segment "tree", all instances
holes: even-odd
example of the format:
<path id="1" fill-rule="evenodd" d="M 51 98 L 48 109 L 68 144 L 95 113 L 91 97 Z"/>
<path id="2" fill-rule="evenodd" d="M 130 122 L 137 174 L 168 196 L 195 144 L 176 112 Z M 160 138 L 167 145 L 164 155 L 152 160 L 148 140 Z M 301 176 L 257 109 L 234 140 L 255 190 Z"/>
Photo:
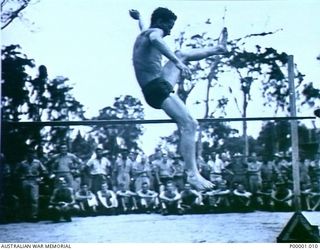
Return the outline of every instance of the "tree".
<path id="1" fill-rule="evenodd" d="M 124 125 L 118 125 L 94 126 L 91 132 L 92 136 L 97 139 L 98 143 L 103 145 L 105 149 L 109 150 L 111 155 L 115 156 L 123 149 L 139 149 L 139 144 L 138 142 L 139 138 L 143 133 L 143 126 L 138 124 L 128 124 Z M 116 97 L 113 106 L 109 106 L 104 108 L 99 111 L 99 115 L 97 117 L 93 117 L 92 119 L 99 120 L 106 120 L 129 119 L 144 119 L 144 112 L 142 104 L 139 100 L 129 95 Z"/>
<path id="2" fill-rule="evenodd" d="M 72 87 L 67 83 L 68 79 L 64 77 L 57 77 L 51 81 L 47 79 L 46 66 L 39 66 L 39 76 L 33 80 L 26 72 L 26 69 L 36 67 L 32 59 L 28 59 L 26 55 L 22 54 L 18 45 L 10 45 L 2 49 L 2 80 L 1 84 L 2 92 L 1 105 L 2 121 L 15 121 L 26 120 L 30 121 L 53 120 L 61 120 L 84 119 L 84 115 L 83 107 L 71 94 Z M 48 146 L 68 139 L 68 127 L 60 128 L 55 127 L 41 129 L 41 128 L 32 126 L 22 127 L 21 126 L 15 127 L 4 126 L 2 130 L 1 150 L 10 162 L 16 162 L 22 160 L 26 151 L 27 147 L 35 147 L 44 144 Z"/>
<path id="3" fill-rule="evenodd" d="M 1 0 L 1 21 L 2 25 L 1 26 L 1 30 L 2 30 L 9 26 L 12 22 L 18 18 L 21 19 L 23 16 L 23 11 L 31 4 L 32 0 Z"/>
<path id="4" fill-rule="evenodd" d="M 71 146 L 71 151 L 74 153 L 83 160 L 86 160 L 90 158 L 92 153 L 93 153 L 97 145 L 97 144 L 94 139 L 91 135 L 85 136 L 85 137 L 81 135 L 80 131 L 78 131 L 78 133 L 74 140 L 72 141 Z"/>
<path id="5" fill-rule="evenodd" d="M 291 150 L 291 140 L 290 121 L 281 121 L 271 122 L 271 121 L 264 124 L 259 135 L 257 139 L 258 144 L 262 146 L 262 154 L 265 160 L 272 160 L 275 154 L 281 152 L 285 154 L 289 154 Z M 312 130 L 307 128 L 304 124 L 299 124 L 298 129 L 299 142 L 299 146 L 300 156 L 302 159 L 307 157 L 311 159 L 315 156 L 316 152 L 315 141 L 315 135 L 311 136 L 312 134 Z"/>
<path id="6" fill-rule="evenodd" d="M 25 83 L 30 80 L 30 76 L 26 72 L 26 68 L 30 68 L 34 67 L 34 63 L 32 59 L 28 59 L 27 56 L 16 50 L 20 48 L 18 45 L 12 45 L 2 49 L 2 74 L 1 91 L 2 89 L 1 106 L 2 120 L 7 121 L 5 120 L 19 121 L 21 115 L 26 114 L 26 111 L 22 109 L 24 103 L 28 101 L 28 92 L 25 88 Z M 17 161 L 22 159 L 21 155 L 16 153 L 20 151 L 22 156 L 26 149 L 26 142 L 29 137 L 27 136 L 36 132 L 32 129 L 28 128 L 10 128 L 6 126 L 2 126 L 2 131 L 1 150 L 4 154 L 9 162 Z"/>
<path id="7" fill-rule="evenodd" d="M 199 100 L 195 104 L 205 104 L 205 111 L 204 118 L 207 118 L 220 109 L 223 113 L 225 107 L 230 104 L 229 98 L 224 96 L 216 100 L 217 104 L 213 105 L 213 100 L 210 96 L 210 90 L 214 87 L 222 87 L 217 80 L 228 71 L 238 76 L 238 79 L 234 78 L 234 82 L 227 87 L 242 118 L 246 118 L 248 106 L 253 99 L 251 94 L 252 86 L 260 87 L 262 90 L 262 95 L 265 99 L 264 105 L 272 107 L 275 113 L 282 111 L 288 113 L 289 107 L 289 92 L 287 74 L 287 54 L 283 52 L 279 52 L 273 48 L 266 48 L 256 45 L 254 49 L 250 51 L 246 49 L 247 41 L 253 37 L 263 37 L 268 35 L 272 35 L 278 31 L 272 32 L 265 32 L 247 35 L 243 37 L 229 41 L 228 45 L 230 52 L 224 57 L 211 57 L 199 62 L 191 62 L 190 67 L 193 73 L 192 80 L 181 83 L 179 87 L 179 95 L 185 102 L 191 91 L 195 88 L 196 84 L 201 86 L 201 81 L 207 81 L 206 93 L 206 97 L 204 101 Z M 185 32 L 181 32 L 180 36 L 176 40 L 177 48 L 185 47 L 198 48 L 212 45 L 218 41 L 208 36 L 206 32 L 196 34 L 186 38 Z M 306 100 L 317 98 L 318 93 L 309 87 L 305 92 L 301 87 L 304 77 L 298 70 L 295 64 L 295 75 L 297 86 L 298 97 L 305 96 Z M 243 120 L 244 155 L 249 155 L 249 145 L 247 131 L 247 122 Z M 235 97 L 234 93 L 236 92 L 234 86 L 242 91 L 242 103 Z M 214 105 L 215 109 L 211 112 L 210 106 Z M 207 21 L 205 25 L 211 25 Z M 310 95 L 311 91 L 314 95 Z M 307 95 L 309 89 L 309 95 Z"/>

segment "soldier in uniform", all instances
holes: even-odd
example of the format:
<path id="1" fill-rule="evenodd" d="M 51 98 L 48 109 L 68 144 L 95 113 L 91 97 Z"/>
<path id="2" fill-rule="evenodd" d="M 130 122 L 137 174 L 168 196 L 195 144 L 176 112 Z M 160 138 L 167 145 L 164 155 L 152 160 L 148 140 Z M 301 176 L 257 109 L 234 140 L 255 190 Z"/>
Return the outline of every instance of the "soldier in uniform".
<path id="1" fill-rule="evenodd" d="M 17 174 L 19 178 L 21 187 L 21 194 L 20 201 L 22 206 L 21 209 L 24 217 L 29 221 L 38 221 L 39 205 L 39 189 L 40 177 L 44 175 L 48 174 L 47 170 L 43 164 L 35 157 L 35 152 L 33 149 L 29 149 L 27 155 L 27 159 L 23 161 L 18 165 L 17 170 Z"/>
<path id="2" fill-rule="evenodd" d="M 60 147 L 60 153 L 56 155 L 55 154 L 51 160 L 50 158 L 51 173 L 55 175 L 55 186 L 56 188 L 59 182 L 59 178 L 64 178 L 67 183 L 68 186 L 73 188 L 74 189 L 78 187 L 74 181 L 74 177 L 79 174 L 80 170 L 82 166 L 82 160 L 75 155 L 71 153 L 68 152 L 68 149 L 66 144 L 62 144 Z"/>

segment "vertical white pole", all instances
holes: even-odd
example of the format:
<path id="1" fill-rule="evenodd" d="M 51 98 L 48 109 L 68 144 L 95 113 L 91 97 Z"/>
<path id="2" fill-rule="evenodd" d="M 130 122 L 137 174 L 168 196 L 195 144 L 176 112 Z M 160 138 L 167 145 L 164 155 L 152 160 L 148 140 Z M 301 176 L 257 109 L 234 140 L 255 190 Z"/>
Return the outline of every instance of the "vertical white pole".
<path id="1" fill-rule="evenodd" d="M 292 169 L 294 189 L 294 204 L 296 213 L 301 211 L 301 203 L 300 198 L 301 194 L 300 190 L 300 186 L 299 155 L 299 151 L 298 128 L 298 121 L 296 120 L 291 120 L 291 127 L 292 161 Z M 296 117 L 296 99 L 294 81 L 294 64 L 293 55 L 289 55 L 288 58 L 288 76 L 290 96 L 290 109 L 291 117 Z"/>

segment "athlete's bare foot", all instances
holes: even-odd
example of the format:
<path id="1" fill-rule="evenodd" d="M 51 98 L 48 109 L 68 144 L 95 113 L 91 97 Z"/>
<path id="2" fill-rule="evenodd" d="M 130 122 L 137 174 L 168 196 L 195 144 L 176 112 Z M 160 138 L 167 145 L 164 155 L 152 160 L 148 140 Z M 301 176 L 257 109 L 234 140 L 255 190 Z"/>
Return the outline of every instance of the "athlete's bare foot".
<path id="1" fill-rule="evenodd" d="M 218 45 L 216 46 L 219 46 L 222 50 L 223 52 L 227 52 L 227 44 L 228 36 L 228 32 L 226 27 L 224 27 L 223 30 L 222 30 L 218 40 Z"/>
<path id="2" fill-rule="evenodd" d="M 191 185 L 197 190 L 200 191 L 209 190 L 214 188 L 214 184 L 204 178 L 198 173 L 188 173 L 187 176 L 187 182 Z"/>

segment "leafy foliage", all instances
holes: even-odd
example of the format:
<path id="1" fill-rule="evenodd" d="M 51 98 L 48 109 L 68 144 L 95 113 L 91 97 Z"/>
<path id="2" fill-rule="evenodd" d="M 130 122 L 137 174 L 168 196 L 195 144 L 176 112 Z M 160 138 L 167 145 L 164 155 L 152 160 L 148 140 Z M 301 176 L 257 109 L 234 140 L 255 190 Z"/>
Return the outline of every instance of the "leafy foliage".
<path id="1" fill-rule="evenodd" d="M 250 102 L 255 101 L 250 92 L 254 86 L 261 89 L 261 93 L 264 98 L 264 105 L 273 109 L 275 114 L 281 111 L 288 113 L 290 109 L 289 106 L 289 91 L 287 75 L 287 61 L 288 55 L 284 52 L 279 52 L 274 48 L 263 48 L 258 44 L 251 51 L 246 48 L 247 42 L 251 37 L 261 37 L 273 35 L 280 30 L 270 32 L 264 32 L 247 35 L 243 37 L 228 41 L 228 45 L 229 53 L 222 57 L 218 56 L 210 57 L 199 62 L 190 62 L 189 65 L 193 74 L 191 81 L 185 81 L 180 83 L 178 95 L 185 102 L 193 89 L 197 86 L 203 86 L 202 82 L 207 82 L 206 95 L 206 100 L 197 100 L 195 104 L 200 104 L 205 103 L 205 118 L 214 117 L 214 113 L 226 114 L 225 111 L 226 106 L 231 104 L 232 99 L 242 117 L 247 117 L 247 109 Z M 320 90 L 315 88 L 312 83 L 302 85 L 305 75 L 301 73 L 295 64 L 295 78 L 297 95 L 297 99 L 301 101 L 301 105 L 307 104 L 312 107 L 315 106 L 315 102 L 320 100 L 319 96 Z M 184 30 L 175 41 L 177 49 L 186 48 L 201 48 L 216 44 L 218 39 L 211 38 L 206 32 L 194 34 L 187 37 L 186 33 Z M 218 80 L 222 75 L 229 72 L 235 72 L 237 76 L 229 86 L 225 86 L 230 94 L 228 97 L 222 96 L 215 100 L 211 99 L 210 94 L 211 89 L 218 87 L 224 88 Z M 245 145 L 252 147 L 248 141 L 246 122 L 243 122 L 243 132 Z M 242 106 L 240 106 L 240 102 L 234 94 L 236 91 L 234 86 L 242 91 Z M 209 26 L 212 22 L 205 22 L 207 31 Z M 203 128 L 203 132 L 208 134 L 207 128 Z M 301 100 L 303 95 L 305 100 Z M 245 149 L 245 154 L 249 153 Z M 213 101 L 217 102 L 214 105 Z"/>
<path id="2" fill-rule="evenodd" d="M 280 152 L 286 154 L 290 153 L 291 148 L 290 123 L 289 121 L 283 121 L 271 122 L 271 121 L 264 124 L 257 140 L 258 144 L 262 146 L 261 155 L 267 160 L 273 159 L 274 154 Z M 299 124 L 298 131 L 299 141 L 300 157 L 308 157 L 313 158 L 315 153 L 314 149 L 310 149 L 310 145 L 313 143 L 309 135 L 312 130 L 309 130 L 304 124 Z"/>
<path id="3" fill-rule="evenodd" d="M 110 154 L 114 156 L 118 154 L 122 149 L 126 149 L 130 150 L 139 148 L 138 143 L 138 139 L 143 133 L 143 126 L 138 124 L 137 125 L 131 124 L 125 124 L 127 125 L 101 126 L 94 126 L 91 133 L 93 137 L 97 139 L 98 143 L 103 145 L 104 148 L 110 151 Z M 129 119 L 144 119 L 144 112 L 142 104 L 139 100 L 129 95 L 116 97 L 113 106 L 109 106 L 104 108 L 99 111 L 99 116 L 92 118 L 98 120 L 106 120 Z"/>
<path id="4" fill-rule="evenodd" d="M 2 30 L 9 26 L 16 18 L 22 19 L 23 15 L 23 11 L 31 4 L 32 0 L 1 0 L 1 28 Z"/>
<path id="5" fill-rule="evenodd" d="M 2 80 L 1 84 L 2 90 L 1 108 L 3 121 L 14 121 L 27 120 L 31 121 L 54 120 L 84 119 L 83 106 L 72 96 L 71 92 L 72 88 L 67 83 L 68 79 L 63 77 L 57 77 L 51 81 L 47 79 L 47 69 L 43 65 L 39 67 L 39 74 L 37 78 L 33 79 L 28 75 L 27 70 L 33 68 L 35 65 L 32 59 L 28 59 L 26 55 L 22 54 L 18 45 L 11 45 L 3 48 L 2 53 Z M 8 160 L 12 162 L 20 161 L 23 157 L 28 146 L 34 147 L 39 146 L 44 143 L 50 145 L 62 142 L 68 140 L 68 128 L 54 128 L 54 127 L 42 129 L 38 127 L 12 127 L 4 126 L 2 134 L 2 149 Z"/>

